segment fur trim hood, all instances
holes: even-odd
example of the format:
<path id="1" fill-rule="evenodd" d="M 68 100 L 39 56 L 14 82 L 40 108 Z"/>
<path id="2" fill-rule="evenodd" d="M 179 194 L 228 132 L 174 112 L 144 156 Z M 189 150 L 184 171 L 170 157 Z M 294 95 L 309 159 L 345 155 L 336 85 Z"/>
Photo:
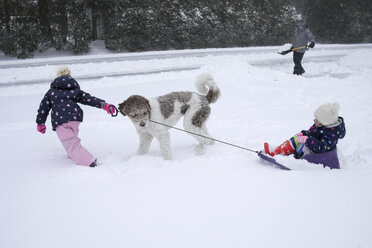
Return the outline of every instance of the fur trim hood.
<path id="1" fill-rule="evenodd" d="M 51 84 L 51 88 L 63 90 L 67 90 L 80 89 L 80 87 L 76 80 L 70 76 L 66 75 L 56 78 Z"/>

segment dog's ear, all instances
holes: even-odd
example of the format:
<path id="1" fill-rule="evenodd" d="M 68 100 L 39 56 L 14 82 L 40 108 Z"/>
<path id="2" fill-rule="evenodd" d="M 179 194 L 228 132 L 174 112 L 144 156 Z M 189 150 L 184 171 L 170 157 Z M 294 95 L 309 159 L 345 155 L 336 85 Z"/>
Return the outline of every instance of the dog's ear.
<path id="1" fill-rule="evenodd" d="M 151 118 L 151 107 L 150 103 L 146 98 L 146 108 L 148 112 L 149 118 Z"/>
<path id="2" fill-rule="evenodd" d="M 125 111 L 125 109 L 126 101 L 124 101 L 118 105 L 118 108 L 120 112 L 123 116 L 126 116 L 127 115 Z"/>

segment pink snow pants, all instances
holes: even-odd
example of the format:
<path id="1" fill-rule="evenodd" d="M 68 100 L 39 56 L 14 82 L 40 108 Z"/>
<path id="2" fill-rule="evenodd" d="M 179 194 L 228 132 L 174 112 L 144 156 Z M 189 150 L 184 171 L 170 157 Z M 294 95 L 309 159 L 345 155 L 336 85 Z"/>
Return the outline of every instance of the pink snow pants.
<path id="1" fill-rule="evenodd" d="M 61 125 L 56 128 L 57 135 L 62 143 L 68 155 L 68 158 L 74 161 L 76 164 L 81 165 L 89 166 L 95 159 L 92 154 L 87 151 L 80 143 L 80 139 L 78 138 L 79 128 L 80 122 L 76 121 L 71 121 Z"/>

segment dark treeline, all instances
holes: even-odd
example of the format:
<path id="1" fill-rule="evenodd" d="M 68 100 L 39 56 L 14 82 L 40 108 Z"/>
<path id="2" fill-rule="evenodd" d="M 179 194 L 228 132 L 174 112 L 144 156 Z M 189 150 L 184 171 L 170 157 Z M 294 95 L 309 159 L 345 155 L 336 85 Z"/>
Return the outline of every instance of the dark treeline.
<path id="1" fill-rule="evenodd" d="M 311 27 L 311 30 L 317 38 L 318 41 L 329 43 L 349 43 L 372 42 L 372 0 L 304 0 L 304 10 L 306 18 Z"/>
<path id="2" fill-rule="evenodd" d="M 293 34 L 294 20 L 296 13 L 293 0 L 238 0 L 234 1 L 216 0 L 93 0 L 2 0 L 0 7 L 1 14 L 0 41 L 0 49 L 7 55 L 23 58 L 32 57 L 35 51 L 41 51 L 51 48 L 79 53 L 88 53 L 90 42 L 97 39 L 104 40 L 107 48 L 114 51 L 138 51 L 205 48 L 239 47 L 267 45 L 277 45 L 290 42 Z M 305 0 L 305 12 L 311 28 L 317 39 L 326 42 L 361 42 L 371 38 L 371 6 L 367 6 L 368 0 L 359 0 L 360 4 L 348 4 L 348 0 Z M 321 14 L 322 6 L 327 7 L 326 12 Z"/>

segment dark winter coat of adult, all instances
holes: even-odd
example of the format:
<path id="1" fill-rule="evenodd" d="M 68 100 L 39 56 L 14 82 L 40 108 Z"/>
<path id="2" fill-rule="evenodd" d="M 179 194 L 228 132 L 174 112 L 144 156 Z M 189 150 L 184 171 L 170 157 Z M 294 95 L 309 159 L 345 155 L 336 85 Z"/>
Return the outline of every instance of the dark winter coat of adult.
<path id="1" fill-rule="evenodd" d="M 293 57 L 294 65 L 295 63 L 293 74 L 297 75 L 301 75 L 306 72 L 302 66 L 301 62 L 305 52 L 306 52 L 306 47 L 314 48 L 315 44 L 315 38 L 308 27 L 304 19 L 301 15 L 299 15 L 297 24 L 295 28 L 293 41 L 291 50 L 292 49 L 296 49 L 297 50 L 294 50 Z M 308 45 L 309 41 L 311 43 Z M 299 47 L 304 47 L 305 48 L 301 48 Z M 295 48 L 299 48 L 301 49 L 298 49 Z"/>

